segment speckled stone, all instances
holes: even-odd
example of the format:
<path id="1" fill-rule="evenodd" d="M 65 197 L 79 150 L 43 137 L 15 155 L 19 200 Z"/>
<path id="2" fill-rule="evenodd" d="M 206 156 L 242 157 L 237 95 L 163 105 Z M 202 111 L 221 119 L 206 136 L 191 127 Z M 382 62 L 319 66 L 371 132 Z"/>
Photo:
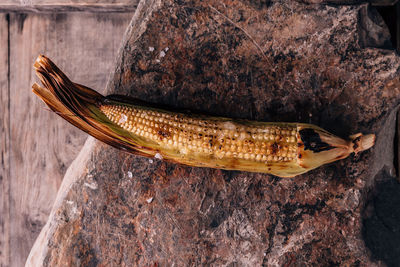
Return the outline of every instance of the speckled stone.
<path id="1" fill-rule="evenodd" d="M 31 252 L 27 265 L 140 266 L 326 266 L 337 265 L 360 266 L 382 266 L 387 259 L 375 255 L 376 251 L 363 240 L 374 240 L 368 231 L 376 231 L 369 218 L 375 218 L 373 209 L 366 204 L 376 196 L 370 193 L 383 171 L 388 180 L 393 179 L 394 145 L 396 113 L 400 100 L 400 59 L 393 50 L 385 49 L 387 28 L 383 27 L 379 16 L 372 16 L 366 5 L 337 6 L 305 4 L 293 1 L 173 1 L 147 0 L 140 3 L 125 37 L 115 73 L 108 85 L 108 92 L 133 96 L 151 102 L 223 116 L 270 121 L 293 121 L 313 123 L 343 137 L 359 132 L 377 134 L 377 144 L 373 149 L 291 179 L 281 179 L 270 175 L 189 167 L 127 154 L 90 139 L 67 173 L 51 216 Z M 381 36 L 381 43 L 372 41 Z"/>

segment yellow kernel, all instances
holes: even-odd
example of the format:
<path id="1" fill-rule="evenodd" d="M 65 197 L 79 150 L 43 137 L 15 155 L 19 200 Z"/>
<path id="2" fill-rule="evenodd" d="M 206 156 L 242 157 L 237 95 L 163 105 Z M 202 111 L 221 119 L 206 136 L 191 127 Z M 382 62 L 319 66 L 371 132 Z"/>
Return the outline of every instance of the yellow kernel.
<path id="1" fill-rule="evenodd" d="M 240 132 L 239 137 L 241 140 L 246 139 L 247 138 L 247 134 L 244 132 Z"/>
<path id="2" fill-rule="evenodd" d="M 267 145 L 268 144 L 264 142 L 262 143 L 261 144 L 262 148 L 265 148 Z"/>

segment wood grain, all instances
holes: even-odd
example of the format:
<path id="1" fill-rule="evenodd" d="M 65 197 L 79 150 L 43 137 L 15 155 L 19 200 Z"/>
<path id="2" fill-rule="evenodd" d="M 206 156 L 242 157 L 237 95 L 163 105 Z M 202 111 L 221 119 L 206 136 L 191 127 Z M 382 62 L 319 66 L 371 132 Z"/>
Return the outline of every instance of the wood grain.
<path id="1" fill-rule="evenodd" d="M 107 5 L 131 4 L 137 0 L 86 0 L 82 1 L 78 0 L 2 0 L 1 3 L 4 4 L 8 4 L 8 5 L 12 4 L 24 6 L 40 5 L 49 4 L 58 4 L 71 5 L 88 4 Z"/>
<path id="2" fill-rule="evenodd" d="M 50 13 L 59 12 L 73 12 L 77 11 L 92 12 L 100 13 L 101 12 L 133 12 L 136 8 L 139 1 L 137 0 L 131 1 L 123 1 L 120 3 L 95 3 L 91 1 L 86 1 L 83 3 L 74 3 L 67 1 L 62 1 L 54 3 L 54 1 L 40 1 L 34 2 L 28 5 L 21 4 L 17 3 L 2 3 L 0 5 L 0 11 L 7 12 L 46 12 Z"/>
<path id="3" fill-rule="evenodd" d="M 7 90 L 7 72 L 5 82 L 1 82 L 1 110 L 5 107 L 4 103 L 10 101 L 9 110 L 2 110 L 2 132 L 7 130 L 9 121 L 10 141 L 7 134 L 2 134 L 1 150 L 6 159 L 10 159 L 9 166 L 3 162 L 1 173 L 10 174 L 3 177 L 1 197 L 5 214 L 2 231 L 5 235 L 1 237 L 1 266 L 23 266 L 30 249 L 46 220 L 53 204 L 56 194 L 66 170 L 78 153 L 87 135 L 69 125 L 56 115 L 46 109 L 43 103 L 31 93 L 31 85 L 37 81 L 32 65 L 38 54 L 43 53 L 54 59 L 56 63 L 63 67 L 75 82 L 87 84 L 101 91 L 104 89 L 125 29 L 128 24 L 132 14 L 99 14 L 69 13 L 65 14 L 10 14 L 10 59 L 9 90 Z M 4 14 L 0 18 L 0 41 L 4 42 L 7 32 Z M 7 66 L 7 49 L 1 49 L 0 59 L 3 66 Z M 0 81 L 4 80 L 4 69 L 0 69 Z M 11 211 L 8 218 L 7 210 Z M 10 195 L 8 200 L 7 191 Z"/>
<path id="4" fill-rule="evenodd" d="M 0 266 L 9 266 L 9 232 L 10 230 L 9 225 L 10 221 L 9 198 L 10 169 L 9 166 L 9 148 L 10 144 L 9 139 L 10 122 L 9 111 L 9 85 L 8 76 L 9 72 L 8 55 L 8 33 L 9 17 L 5 14 L 0 14 L 0 47 L 3 49 L 0 49 L 0 114 L 1 114 L 0 121 L 0 152 L 1 156 L 0 163 Z"/>

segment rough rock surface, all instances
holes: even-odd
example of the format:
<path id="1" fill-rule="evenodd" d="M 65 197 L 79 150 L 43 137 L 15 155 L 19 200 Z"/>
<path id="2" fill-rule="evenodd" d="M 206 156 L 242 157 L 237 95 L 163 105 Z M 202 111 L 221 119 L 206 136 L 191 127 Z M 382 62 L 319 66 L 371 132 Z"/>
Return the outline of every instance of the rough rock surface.
<path id="1" fill-rule="evenodd" d="M 168 265 L 280 266 L 329 265 L 373 266 L 390 265 L 395 252 L 388 246 L 383 254 L 375 249 L 380 237 L 375 234 L 385 216 L 379 210 L 380 201 L 375 201 L 381 187 L 374 180 L 395 182 L 393 165 L 396 110 L 400 100 L 400 59 L 394 51 L 377 48 L 361 24 L 366 21 L 375 36 L 386 36 L 378 16 L 370 17 L 367 6 L 308 5 L 292 1 L 174 1 L 148 0 L 140 3 L 126 35 L 114 77 L 108 85 L 109 93 L 126 94 L 152 102 L 224 116 L 270 121 L 296 121 L 313 123 L 344 137 L 357 132 L 376 133 L 378 138 L 373 149 L 291 179 L 281 179 L 270 175 L 189 167 L 127 154 L 90 139 L 66 175 L 51 216 L 31 252 L 27 265 L 133 266 Z M 399 224 L 392 217 L 385 236 L 392 242 Z M 397 192 L 386 190 L 384 196 Z"/>

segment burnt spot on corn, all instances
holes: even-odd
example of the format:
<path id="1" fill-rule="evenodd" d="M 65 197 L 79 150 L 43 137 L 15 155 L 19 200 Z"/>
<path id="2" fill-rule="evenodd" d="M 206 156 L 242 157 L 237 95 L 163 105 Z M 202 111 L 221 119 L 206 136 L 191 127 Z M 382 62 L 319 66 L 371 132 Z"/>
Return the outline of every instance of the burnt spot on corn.
<path id="1" fill-rule="evenodd" d="M 297 145 L 299 148 L 303 146 L 303 143 L 299 142 L 298 141 Z"/>
<path id="2" fill-rule="evenodd" d="M 353 140 L 352 141 L 353 145 L 353 149 L 355 150 L 359 147 L 359 143 L 361 139 L 361 136 L 358 137 Z"/>
<path id="3" fill-rule="evenodd" d="M 274 142 L 271 146 L 271 152 L 273 155 L 277 154 L 279 146 L 278 148 L 278 146 L 277 142 Z"/>
<path id="4" fill-rule="evenodd" d="M 160 129 L 160 131 L 159 129 L 157 133 L 162 141 L 163 138 L 167 138 L 170 137 L 170 133 L 166 131 Z"/>
<path id="5" fill-rule="evenodd" d="M 319 134 L 314 130 L 310 128 L 305 128 L 307 129 L 301 129 L 299 132 L 302 141 L 304 145 L 304 150 L 310 150 L 316 153 L 322 152 L 323 151 L 327 151 L 332 149 L 335 148 L 327 143 L 322 141 Z"/>

